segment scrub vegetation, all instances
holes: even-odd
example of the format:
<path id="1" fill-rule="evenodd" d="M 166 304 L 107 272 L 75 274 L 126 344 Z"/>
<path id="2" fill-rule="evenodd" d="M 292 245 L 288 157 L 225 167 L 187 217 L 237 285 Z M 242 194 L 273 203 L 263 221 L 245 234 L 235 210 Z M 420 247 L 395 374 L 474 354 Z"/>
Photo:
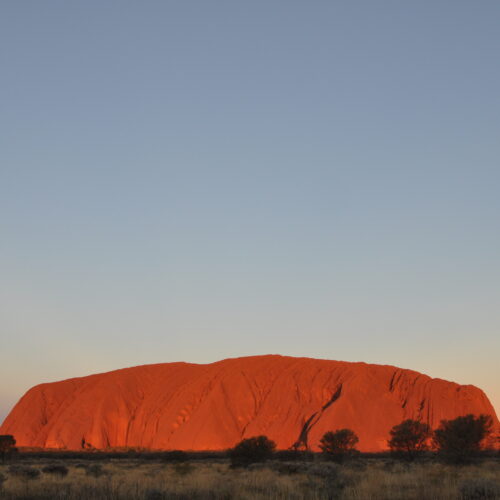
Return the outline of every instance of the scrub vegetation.
<path id="1" fill-rule="evenodd" d="M 245 439 L 226 452 L 202 452 L 123 450 L 67 452 L 63 451 L 14 452 L 15 439 L 4 436 L 4 443 L 9 443 L 9 451 L 0 463 L 0 498 L 8 500 L 61 500 L 65 499 L 102 500 L 167 500 L 292 499 L 356 499 L 360 500 L 405 499 L 460 499 L 465 500 L 500 499 L 500 456 L 498 451 L 484 449 L 485 440 L 491 437 L 491 419 L 469 415 L 449 421 L 444 421 L 434 433 L 425 425 L 409 419 L 392 428 L 388 442 L 391 452 L 376 454 L 359 453 L 355 447 L 359 439 L 351 429 L 328 430 L 321 440 L 319 453 L 296 449 L 276 451 L 274 442 L 263 435 Z"/>
<path id="2" fill-rule="evenodd" d="M 326 459 L 321 454 L 313 454 L 306 459 L 290 460 L 273 459 L 239 468 L 231 467 L 230 459 L 189 459 L 185 461 L 166 462 L 141 458 L 69 460 L 60 463 L 51 458 L 22 458 L 22 466 L 4 463 L 0 467 L 0 498 L 7 500 L 31 499 L 36 500 L 104 500 L 221 499 L 363 499 L 460 499 L 467 500 L 500 498 L 500 461 L 494 457 L 478 459 L 474 462 L 464 465 L 449 464 L 431 459 L 418 459 L 410 462 L 389 457 L 359 457 L 339 464 Z M 68 473 L 53 473 L 67 469 Z"/>

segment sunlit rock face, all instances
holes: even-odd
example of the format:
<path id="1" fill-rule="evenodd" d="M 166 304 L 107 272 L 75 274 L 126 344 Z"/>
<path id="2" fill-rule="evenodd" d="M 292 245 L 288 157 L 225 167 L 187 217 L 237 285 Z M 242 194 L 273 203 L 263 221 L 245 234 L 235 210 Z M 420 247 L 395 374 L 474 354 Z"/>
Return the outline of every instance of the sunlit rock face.
<path id="1" fill-rule="evenodd" d="M 317 450 L 320 438 L 327 431 L 342 428 L 352 428 L 359 436 L 358 448 L 363 451 L 379 451 L 387 448 L 388 433 L 392 426 L 408 418 L 419 419 L 436 428 L 441 419 L 449 419 L 469 413 L 492 415 L 496 429 L 499 421 L 486 395 L 478 388 L 428 377 L 419 373 L 390 366 L 269 355 L 231 359 L 205 365 L 182 363 L 171 363 L 141 366 L 36 386 L 28 391 L 14 408 L 0 429 L 0 434 L 13 434 L 19 446 L 74 449 L 95 448 L 137 447 L 153 449 L 204 450 L 222 450 L 232 446 L 243 438 L 263 434 L 274 440 L 282 450 L 295 446 Z"/>

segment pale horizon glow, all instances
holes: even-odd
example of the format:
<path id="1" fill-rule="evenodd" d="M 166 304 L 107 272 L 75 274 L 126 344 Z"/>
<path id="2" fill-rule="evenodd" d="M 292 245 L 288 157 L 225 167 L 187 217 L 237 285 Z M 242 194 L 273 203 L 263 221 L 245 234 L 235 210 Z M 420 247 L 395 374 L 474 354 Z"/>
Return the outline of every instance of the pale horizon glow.
<path id="1" fill-rule="evenodd" d="M 4 2 L 0 7 L 0 60 L 2 69 L 0 138 L 0 422 L 25 391 L 37 384 L 148 363 L 183 361 L 200 363 L 256 354 L 279 354 L 393 365 L 482 389 L 500 412 L 500 130 L 499 3 L 487 0 L 478 5 L 462 1 L 403 3 L 390 1 L 345 3 L 263 2 L 96 2 L 73 3 L 51 0 L 43 2 Z"/>

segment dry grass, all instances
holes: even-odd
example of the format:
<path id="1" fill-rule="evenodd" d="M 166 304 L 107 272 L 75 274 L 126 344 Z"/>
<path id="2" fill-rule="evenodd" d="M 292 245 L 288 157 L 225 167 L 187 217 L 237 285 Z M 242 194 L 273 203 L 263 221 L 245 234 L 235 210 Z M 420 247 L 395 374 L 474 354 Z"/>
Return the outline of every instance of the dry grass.
<path id="1" fill-rule="evenodd" d="M 500 499 L 500 462 L 492 460 L 466 466 L 454 466 L 433 462 L 408 464 L 387 459 L 381 460 L 360 459 L 344 465 L 338 465 L 318 460 L 307 462 L 271 462 L 254 465 L 246 469 L 231 469 L 228 462 L 223 460 L 171 463 L 149 462 L 138 460 L 109 460 L 96 463 L 68 461 L 63 464 L 70 470 L 66 477 L 46 473 L 30 478 L 19 471 L 19 467 L 30 467 L 40 471 L 49 464 L 47 460 L 39 459 L 19 463 L 17 473 L 8 464 L 0 465 L 0 476 L 5 479 L 0 490 L 0 499 L 44 499 L 140 500 L 183 499 L 341 499 L 375 500 L 390 499 L 461 499 L 465 500 Z"/>

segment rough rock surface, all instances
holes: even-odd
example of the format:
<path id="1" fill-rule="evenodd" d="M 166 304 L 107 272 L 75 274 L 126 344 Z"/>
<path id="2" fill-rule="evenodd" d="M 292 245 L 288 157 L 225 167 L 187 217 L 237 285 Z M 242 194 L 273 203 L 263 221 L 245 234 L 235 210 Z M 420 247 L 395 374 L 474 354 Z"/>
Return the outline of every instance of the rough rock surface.
<path id="1" fill-rule="evenodd" d="M 493 408 L 481 389 L 429 377 L 416 372 L 389 366 L 269 355 L 231 359 L 204 365 L 181 362 L 141 366 L 36 386 L 28 391 L 13 409 L 0 428 L 0 434 L 13 434 L 19 446 L 74 449 L 120 447 L 142 447 L 151 449 L 212 450 L 229 448 L 243 438 L 263 434 L 276 441 L 278 448 L 285 449 L 297 444 L 316 450 L 321 436 L 328 430 L 349 427 L 359 435 L 359 450 L 374 451 L 386 449 L 388 433 L 392 426 L 408 418 L 421 419 L 436 428 L 440 421 L 469 413 L 492 415 L 496 428 L 499 424 Z"/>

